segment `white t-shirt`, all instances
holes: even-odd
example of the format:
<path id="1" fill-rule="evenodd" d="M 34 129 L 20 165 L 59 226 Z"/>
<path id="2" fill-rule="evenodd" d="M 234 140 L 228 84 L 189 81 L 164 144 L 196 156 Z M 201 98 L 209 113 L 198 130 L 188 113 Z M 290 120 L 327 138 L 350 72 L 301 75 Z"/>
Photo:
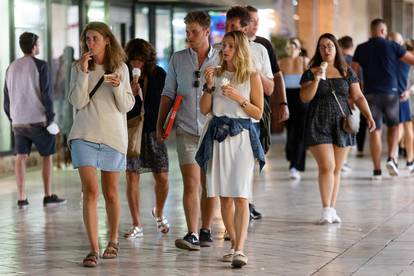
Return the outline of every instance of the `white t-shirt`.
<path id="1" fill-rule="evenodd" d="M 253 63 L 254 68 L 265 76 L 271 79 L 273 79 L 273 74 L 271 68 L 270 59 L 267 51 L 265 47 L 262 45 L 258 43 L 251 41 L 250 40 L 251 51 Z"/>

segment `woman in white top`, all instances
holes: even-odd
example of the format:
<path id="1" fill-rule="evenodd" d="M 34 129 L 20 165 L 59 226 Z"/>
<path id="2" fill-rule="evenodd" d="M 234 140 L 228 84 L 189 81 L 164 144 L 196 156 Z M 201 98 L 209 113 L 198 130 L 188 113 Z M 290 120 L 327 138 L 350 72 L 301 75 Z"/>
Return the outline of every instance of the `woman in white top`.
<path id="1" fill-rule="evenodd" d="M 78 168 L 82 184 L 83 198 L 83 217 L 90 244 L 90 252 L 83 261 L 83 265 L 89 267 L 96 267 L 99 256 L 97 204 L 99 192 L 98 185 L 97 169 L 101 169 L 101 180 L 102 190 L 104 195 L 109 226 L 109 242 L 102 256 L 104 259 L 116 258 L 118 254 L 118 232 L 120 213 L 120 208 L 118 192 L 118 180 L 120 171 L 124 171 L 126 166 L 127 132 L 126 113 L 133 107 L 135 100 L 131 90 L 128 69 L 124 62 L 126 55 L 107 25 L 101 22 L 91 22 L 85 28 L 80 38 L 82 55 L 79 61 L 72 68 L 69 98 L 70 103 L 78 110 L 68 139 L 72 152 L 73 167 Z M 92 92 L 96 86 L 96 91 L 92 96 Z"/>
<path id="2" fill-rule="evenodd" d="M 204 114 L 212 113 L 213 117 L 210 121 L 196 157 L 197 161 L 206 173 L 207 193 L 208 197 L 220 196 L 223 222 L 231 238 L 232 243 L 231 252 L 223 256 L 223 261 L 230 262 L 236 267 L 241 267 L 247 263 L 247 258 L 243 252 L 249 220 L 249 208 L 248 204 L 251 193 L 251 186 L 256 157 L 261 161 L 261 167 L 264 163 L 264 153 L 251 119 L 261 120 L 263 108 L 263 89 L 258 72 L 252 72 L 251 56 L 249 42 L 246 35 L 239 31 L 226 33 L 223 40 L 223 47 L 220 54 L 221 68 L 217 69 L 209 68 L 205 70 L 206 85 L 200 101 L 200 111 Z"/>

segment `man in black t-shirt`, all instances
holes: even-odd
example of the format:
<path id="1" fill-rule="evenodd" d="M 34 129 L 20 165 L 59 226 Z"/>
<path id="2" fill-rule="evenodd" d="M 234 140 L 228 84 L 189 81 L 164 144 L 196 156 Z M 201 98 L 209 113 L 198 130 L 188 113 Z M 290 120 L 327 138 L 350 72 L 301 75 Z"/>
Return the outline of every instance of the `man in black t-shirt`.
<path id="1" fill-rule="evenodd" d="M 247 30 L 247 35 L 251 41 L 258 43 L 264 46 L 267 50 L 271 66 L 271 69 L 274 76 L 274 87 L 272 92 L 264 94 L 264 104 L 263 115 L 260 124 L 261 124 L 260 139 L 266 154 L 270 146 L 270 122 L 271 114 L 270 97 L 276 90 L 276 96 L 277 94 L 279 104 L 277 117 L 279 122 L 286 121 L 289 117 L 289 111 L 287 105 L 286 92 L 283 77 L 278 64 L 276 55 L 271 42 L 264 37 L 256 36 L 256 34 L 258 27 L 258 20 L 257 9 L 251 6 L 247 6 L 246 9 L 249 13 L 250 17 L 250 23 Z M 250 204 L 251 218 L 254 219 L 259 219 L 263 216 L 254 208 L 254 205 Z"/>
<path id="2" fill-rule="evenodd" d="M 278 64 L 277 57 L 275 52 L 271 43 L 268 39 L 256 35 L 258 28 L 258 24 L 259 20 L 258 15 L 258 10 L 254 7 L 248 6 L 245 8 L 249 11 L 250 19 L 250 24 L 248 29 L 247 34 L 250 40 L 263 45 L 267 49 L 271 65 L 272 71 L 274 75 L 274 88 L 273 92 L 275 92 L 278 98 L 279 107 L 278 108 L 278 115 L 277 117 L 279 122 L 286 121 L 289 117 L 289 112 L 287 104 L 286 91 L 283 76 Z M 270 104 L 270 97 L 271 93 L 269 95 L 265 95 L 265 100 Z"/>

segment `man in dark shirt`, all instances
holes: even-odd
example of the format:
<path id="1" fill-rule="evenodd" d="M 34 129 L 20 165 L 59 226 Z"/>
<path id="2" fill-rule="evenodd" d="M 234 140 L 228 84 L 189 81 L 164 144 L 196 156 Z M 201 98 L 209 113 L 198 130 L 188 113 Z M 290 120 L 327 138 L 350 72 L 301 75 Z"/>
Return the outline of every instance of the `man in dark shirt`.
<path id="1" fill-rule="evenodd" d="M 246 8 L 250 16 L 250 23 L 247 30 L 247 35 L 251 41 L 258 43 L 264 46 L 267 50 L 271 66 L 271 69 L 274 76 L 274 89 L 269 93 L 265 93 L 264 98 L 264 105 L 263 116 L 261 121 L 261 125 L 265 125 L 267 127 L 261 129 L 260 133 L 262 142 L 266 138 L 270 147 L 270 122 L 271 114 L 270 97 L 275 91 L 279 101 L 278 114 L 277 118 L 279 122 L 286 121 L 289 117 L 289 111 L 287 105 L 286 93 L 283 76 L 280 70 L 275 52 L 270 41 L 263 37 L 255 36 L 258 29 L 258 11 L 255 7 L 247 6 Z M 254 205 L 250 204 L 251 218 L 254 219 L 259 219 L 263 216 L 254 208 Z M 265 154 L 269 147 L 264 146 Z"/>
<path id="2" fill-rule="evenodd" d="M 407 162 L 406 165 L 411 174 L 414 170 L 413 151 L 413 132 L 411 120 L 411 114 L 409 98 L 410 94 L 410 90 L 407 89 L 408 77 L 409 71 L 411 66 L 408 64 L 398 60 L 397 69 L 397 76 L 398 92 L 400 96 L 400 113 L 399 111 L 400 119 L 400 124 L 399 128 L 401 132 L 399 134 L 400 138 L 404 133 L 404 139 L 401 143 L 406 151 Z M 402 46 L 404 45 L 404 40 L 401 34 L 397 32 L 391 32 L 388 39 L 397 43 Z"/>
<path id="3" fill-rule="evenodd" d="M 283 76 L 278 64 L 277 57 L 275 52 L 271 43 L 268 39 L 256 35 L 258 28 L 258 24 L 259 20 L 258 15 L 258 10 L 254 7 L 248 6 L 245 8 L 249 11 L 250 19 L 250 24 L 248 29 L 247 34 L 250 40 L 263 45 L 268 52 L 269 57 L 272 71 L 274 75 L 274 88 L 273 92 L 275 92 L 279 100 L 278 115 L 277 117 L 280 122 L 286 121 L 289 117 L 289 112 L 287 104 L 286 91 Z M 271 93 L 265 96 L 265 100 L 270 102 L 270 97 Z"/>
<path id="4" fill-rule="evenodd" d="M 361 66 L 363 70 L 364 86 L 364 92 L 370 107 L 373 116 L 376 123 L 377 129 L 370 134 L 370 142 L 371 154 L 374 166 L 373 177 L 376 180 L 381 179 L 381 153 L 382 149 L 381 138 L 381 126 L 384 118 L 385 123 L 388 127 L 387 139 L 388 145 L 388 159 L 386 165 L 390 175 L 398 175 L 397 163 L 394 159 L 396 152 L 398 141 L 399 107 L 400 98 L 397 85 L 397 65 L 399 60 L 410 64 L 414 64 L 414 56 L 406 51 L 405 49 L 396 43 L 386 40 L 387 32 L 387 27 L 385 21 L 381 19 L 376 19 L 371 22 L 371 38 L 365 43 L 358 45 L 353 58 L 352 67 L 355 72 L 359 72 Z"/>
<path id="5" fill-rule="evenodd" d="M 367 127 L 367 123 L 365 118 L 361 112 L 360 117 L 360 122 L 359 129 L 356 135 L 357 151 L 357 157 L 363 157 L 363 152 L 365 141 Z M 352 38 L 349 36 L 344 36 L 337 40 L 339 44 L 344 57 L 348 65 L 350 66 L 352 65 L 353 53 L 353 49 L 354 47 Z M 363 79 L 362 74 L 362 70 L 360 70 L 358 74 L 358 77 L 360 81 L 361 86 L 361 90 L 363 87 L 362 81 Z M 343 170 L 345 167 L 346 163 L 344 163 Z"/>

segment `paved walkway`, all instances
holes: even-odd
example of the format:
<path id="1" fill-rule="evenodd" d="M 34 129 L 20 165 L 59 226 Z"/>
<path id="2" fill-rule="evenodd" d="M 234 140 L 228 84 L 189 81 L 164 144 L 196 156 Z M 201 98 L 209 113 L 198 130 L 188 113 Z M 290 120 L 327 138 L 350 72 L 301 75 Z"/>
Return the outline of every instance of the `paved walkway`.
<path id="1" fill-rule="evenodd" d="M 354 170 L 344 178 L 337 206 L 338 213 L 343 220 L 343 224 L 322 226 L 316 225 L 321 210 L 317 181 L 316 165 L 309 156 L 307 171 L 300 182 L 289 181 L 282 143 L 276 141 L 271 150 L 265 170 L 256 180 L 254 186 L 254 203 L 264 215 L 263 220 L 251 222 L 246 247 L 249 263 L 244 269 L 231 269 L 228 264 L 216 261 L 228 244 L 222 240 L 223 228 L 218 212 L 213 226 L 214 248 L 204 248 L 199 252 L 189 252 L 175 248 L 173 240 L 184 235 L 186 230 L 181 198 L 182 185 L 174 147 L 170 145 L 171 172 L 170 177 L 170 193 L 167 200 L 166 213 L 172 227 L 167 235 L 158 234 L 150 211 L 153 205 L 152 189 L 153 185 L 150 175 L 146 175 L 142 184 L 142 214 L 144 225 L 144 237 L 132 241 L 120 239 L 120 257 L 115 260 L 101 260 L 97 268 L 89 269 L 81 267 L 81 260 L 88 251 L 88 243 L 83 226 L 80 200 L 80 182 L 76 171 L 71 170 L 55 171 L 54 191 L 68 199 L 67 206 L 46 209 L 42 205 L 42 188 L 39 170 L 28 173 L 27 187 L 30 205 L 26 210 L 17 210 L 14 177 L 0 177 L 0 275 L 208 275 L 335 275 L 414 275 L 414 177 L 409 177 L 407 171 L 401 170 L 402 176 L 395 178 L 386 177 L 381 181 L 370 181 L 371 165 L 369 158 L 356 158 L 352 151 L 348 162 Z M 122 202 L 121 232 L 129 227 L 130 220 L 125 194 L 125 182 L 123 176 L 120 186 Z M 99 206 L 101 246 L 105 246 L 107 239 L 104 204 L 101 196 Z"/>

